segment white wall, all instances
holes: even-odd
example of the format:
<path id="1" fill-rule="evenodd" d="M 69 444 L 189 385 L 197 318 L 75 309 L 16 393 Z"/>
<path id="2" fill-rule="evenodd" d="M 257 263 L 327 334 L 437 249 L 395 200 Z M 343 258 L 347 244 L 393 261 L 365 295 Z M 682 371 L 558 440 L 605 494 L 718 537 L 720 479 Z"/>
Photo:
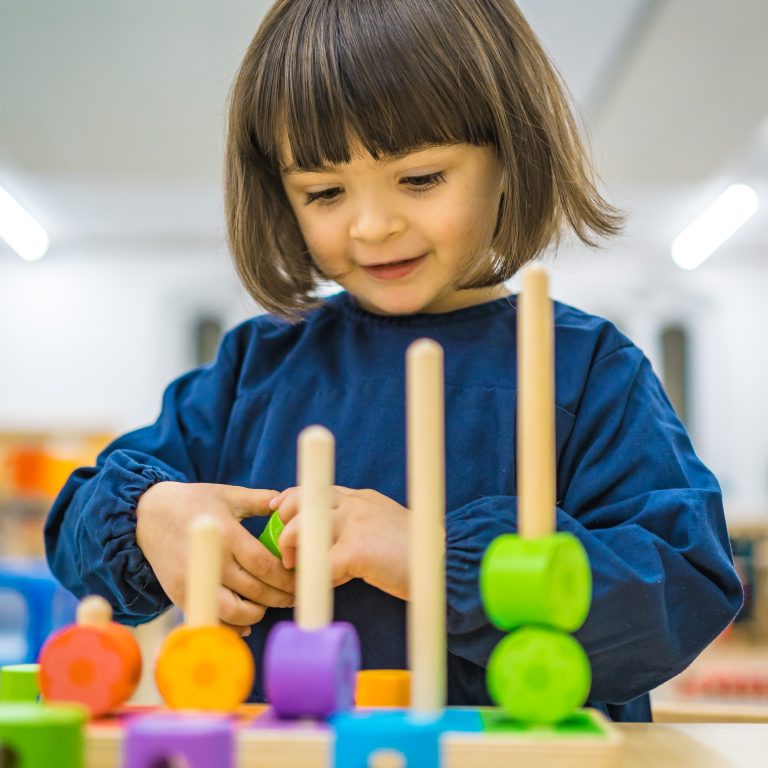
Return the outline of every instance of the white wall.
<path id="1" fill-rule="evenodd" d="M 557 298 L 610 318 L 645 351 L 661 378 L 660 332 L 667 324 L 680 323 L 687 329 L 689 344 L 689 429 L 697 454 L 717 474 L 727 498 L 729 517 L 744 519 L 768 516 L 768 339 L 765 334 L 768 327 L 768 264 L 762 263 L 758 254 L 728 254 L 691 273 L 658 264 L 654 254 L 634 253 L 566 255 L 562 260 L 556 259 L 553 265 L 553 292 Z"/>
<path id="2" fill-rule="evenodd" d="M 225 254 L 169 253 L 141 255 L 112 253 L 106 258 L 63 256 L 30 264 L 3 258 L 0 267 L 0 429 L 63 429 L 120 431 L 155 419 L 166 383 L 193 364 L 192 331 L 196 315 L 208 312 L 220 315 L 228 326 L 249 314 L 249 302 L 238 288 Z"/>

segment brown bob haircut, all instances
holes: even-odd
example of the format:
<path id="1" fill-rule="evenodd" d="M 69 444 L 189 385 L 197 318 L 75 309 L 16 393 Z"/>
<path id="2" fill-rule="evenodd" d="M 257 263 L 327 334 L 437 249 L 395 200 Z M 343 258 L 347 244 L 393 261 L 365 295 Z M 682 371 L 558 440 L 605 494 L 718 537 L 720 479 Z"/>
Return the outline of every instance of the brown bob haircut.
<path id="1" fill-rule="evenodd" d="M 322 276 L 314 265 L 283 188 L 280 173 L 289 158 L 299 169 L 341 164 L 351 161 L 350 146 L 357 141 L 376 159 L 435 144 L 456 142 L 495 147 L 505 171 L 505 186 L 487 259 L 467 264 L 455 284 L 459 289 L 498 285 L 554 243 L 569 226 L 584 243 L 595 246 L 599 237 L 618 233 L 623 216 L 600 196 L 569 103 L 567 91 L 514 0 L 278 0 L 266 15 L 246 53 L 231 91 L 225 167 L 225 203 L 230 246 L 239 276 L 252 297 L 267 310 L 293 320 L 318 302 L 315 293 Z M 280 157 L 287 138 L 291 158 Z"/>

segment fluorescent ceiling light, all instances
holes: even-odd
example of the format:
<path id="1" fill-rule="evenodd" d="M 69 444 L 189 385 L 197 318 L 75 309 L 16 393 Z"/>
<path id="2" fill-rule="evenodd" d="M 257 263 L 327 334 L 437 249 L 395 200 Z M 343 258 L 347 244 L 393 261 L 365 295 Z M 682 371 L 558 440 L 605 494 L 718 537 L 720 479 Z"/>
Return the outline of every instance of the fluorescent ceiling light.
<path id="1" fill-rule="evenodd" d="M 674 262 L 683 269 L 692 270 L 699 266 L 724 242 L 740 228 L 756 212 L 758 205 L 757 195 L 751 187 L 741 184 L 731 186 L 727 189 L 679 234 L 672 244 L 671 252 Z"/>
<path id="2" fill-rule="evenodd" d="M 49 238 L 42 226 L 31 217 L 29 213 L 19 205 L 7 191 L 0 187 L 0 235 L 17 254 L 27 261 L 34 261 L 42 257 L 47 251 L 49 244 Z"/>

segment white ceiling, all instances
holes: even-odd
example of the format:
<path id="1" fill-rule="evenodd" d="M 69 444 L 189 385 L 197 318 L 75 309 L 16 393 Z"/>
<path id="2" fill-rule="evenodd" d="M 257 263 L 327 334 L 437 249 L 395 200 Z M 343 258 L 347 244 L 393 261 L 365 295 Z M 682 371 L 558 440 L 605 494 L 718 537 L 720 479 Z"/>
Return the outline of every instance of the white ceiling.
<path id="1" fill-rule="evenodd" d="M 48 258 L 61 258 L 72 252 L 107 256 L 112 250 L 186 248 L 203 251 L 223 247 L 220 176 L 226 95 L 234 72 L 268 3 L 242 0 L 133 0 L 129 4 L 118 0 L 0 0 L 0 181 L 48 230 L 52 243 Z M 596 160 L 610 195 L 631 213 L 627 242 L 663 259 L 671 239 L 704 204 L 731 181 L 748 181 L 768 201 L 768 1 L 748 0 L 524 0 L 522 6 L 569 85 L 589 131 Z M 764 259 L 768 240 L 766 204 L 728 246 L 742 259 Z M 17 257 L 0 240 L 0 261 Z"/>

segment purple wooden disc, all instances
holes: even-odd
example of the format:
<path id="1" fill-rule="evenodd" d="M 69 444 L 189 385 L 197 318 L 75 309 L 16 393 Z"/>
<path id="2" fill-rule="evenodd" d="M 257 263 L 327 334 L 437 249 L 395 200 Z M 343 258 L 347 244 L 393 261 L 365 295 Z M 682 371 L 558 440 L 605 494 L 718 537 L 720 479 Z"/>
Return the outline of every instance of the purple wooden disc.
<path id="1" fill-rule="evenodd" d="M 181 758 L 187 768 L 234 768 L 234 725 L 231 719 L 221 716 L 186 714 L 162 714 L 137 716 L 127 723 L 123 750 L 123 768 L 151 768 L 164 761 L 171 764 Z"/>
<path id="2" fill-rule="evenodd" d="M 319 629 L 305 630 L 292 622 L 279 622 L 271 631 L 265 647 L 263 670 L 266 694 L 274 710 L 280 717 L 291 718 L 301 717 L 326 718 L 336 713 L 351 709 L 354 704 L 356 678 L 361 662 L 359 640 L 355 628 L 347 622 L 337 622 Z"/>

